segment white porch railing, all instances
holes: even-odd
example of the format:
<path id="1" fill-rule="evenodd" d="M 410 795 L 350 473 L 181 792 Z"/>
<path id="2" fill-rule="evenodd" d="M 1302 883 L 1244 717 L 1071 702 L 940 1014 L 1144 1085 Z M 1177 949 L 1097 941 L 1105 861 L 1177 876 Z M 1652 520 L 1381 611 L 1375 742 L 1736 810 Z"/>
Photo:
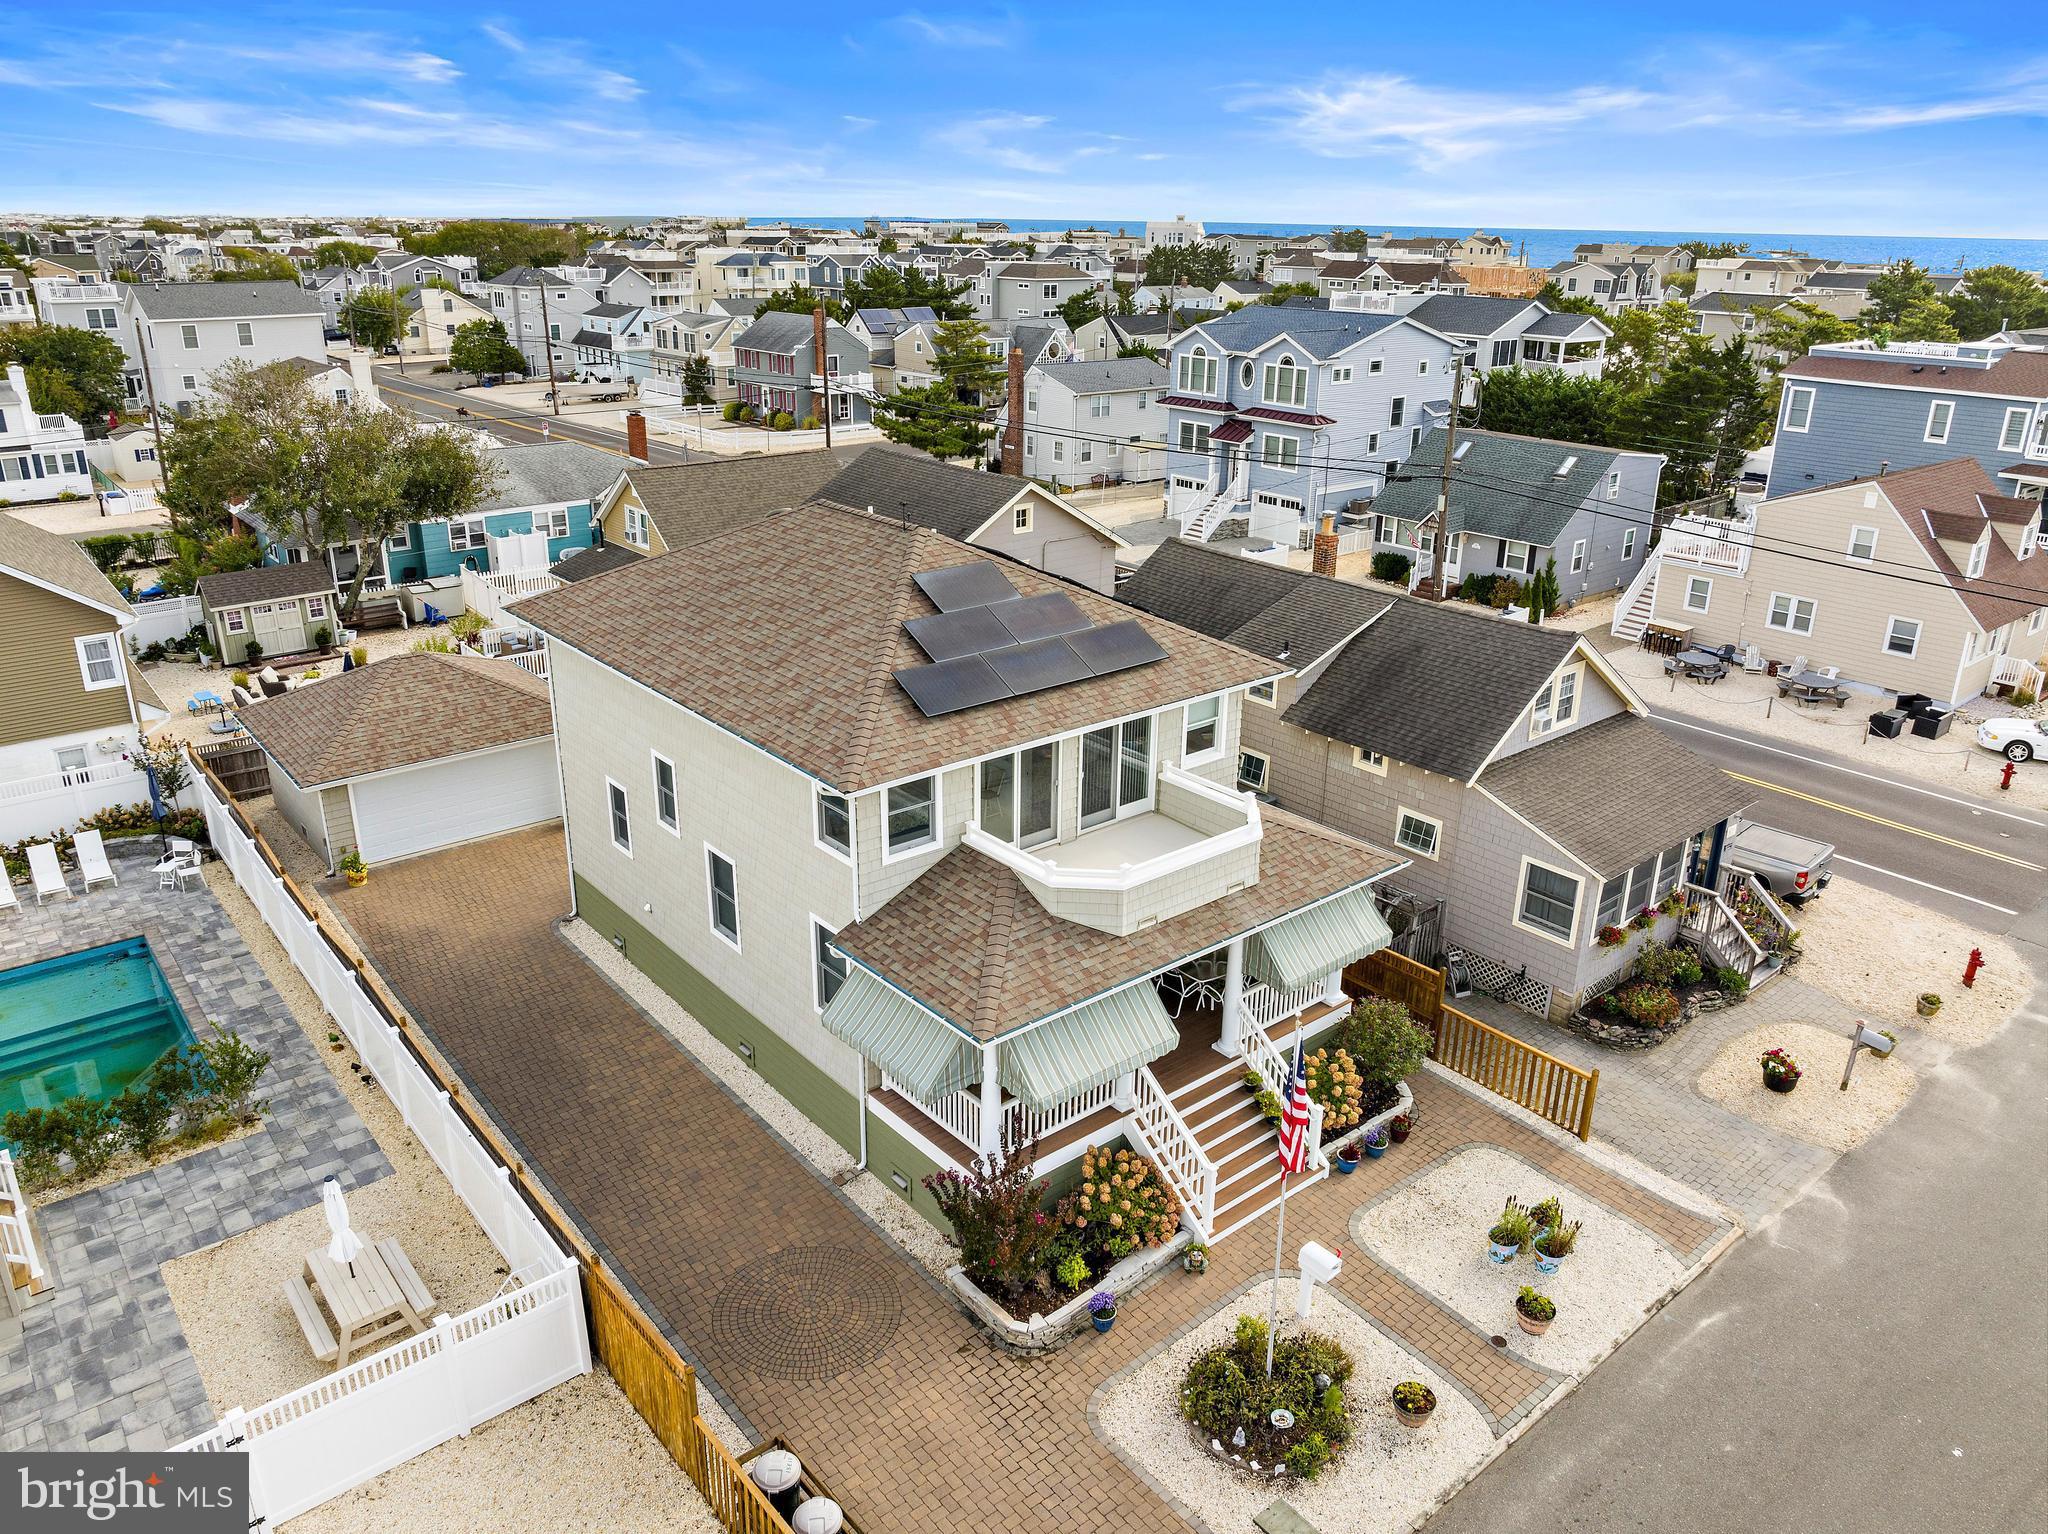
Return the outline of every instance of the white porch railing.
<path id="1" fill-rule="evenodd" d="M 1288 990 L 1276 990 L 1262 982 L 1252 982 L 1242 993 L 1242 1015 L 1248 1033 L 1255 1032 L 1262 1036 L 1273 1026 L 1292 1017 L 1325 1000 L 1329 992 L 1328 982 L 1319 980 Z"/>
<path id="2" fill-rule="evenodd" d="M 1207 1241 L 1215 1230 L 1218 1167 L 1209 1158 L 1149 1066 L 1138 1069 L 1136 1084 L 1136 1104 L 1131 1119 L 1132 1134 L 1174 1189 L 1200 1239 Z"/>
<path id="3" fill-rule="evenodd" d="M 1991 684 L 2029 690 L 2039 695 L 2042 691 L 2043 673 L 2038 666 L 2016 655 L 2006 654 L 1999 656 L 1993 667 L 1990 679 Z"/>
<path id="4" fill-rule="evenodd" d="M 549 673 L 545 636 L 535 630 L 514 625 L 493 627 L 480 631 L 468 649 L 482 657 L 507 660 L 534 675 L 545 679 Z M 506 649 L 507 635 L 518 636 L 521 642 L 512 649 Z"/>
<path id="5" fill-rule="evenodd" d="M 461 577 L 461 588 L 465 606 L 495 627 L 506 622 L 505 606 L 522 598 L 557 589 L 564 584 L 560 577 L 543 571 L 503 572 L 482 573 L 464 568 Z"/>
<path id="6" fill-rule="evenodd" d="M 10 1151 L 0 1146 L 0 1207 L 0 1246 L 0 1287 L 12 1288 L 11 1276 L 6 1270 L 8 1263 L 21 1267 L 32 1281 L 40 1279 L 43 1273 L 28 1220 L 28 1204 L 20 1186 Z"/>
<path id="7" fill-rule="evenodd" d="M 1116 1082 L 1107 1083 L 1046 1108 L 1034 1108 L 1014 1098 L 1003 1103 L 1000 1143 L 1020 1144 L 1053 1132 L 1116 1103 Z M 881 1080 L 884 1088 L 900 1094 L 956 1138 L 973 1149 L 981 1145 L 982 1112 L 979 1091 L 954 1092 L 929 1102 L 919 1098 L 885 1072 Z"/>
<path id="8" fill-rule="evenodd" d="M 1740 572 L 1746 571 L 1754 541 L 1756 522 L 1753 511 L 1733 517 L 1684 516 L 1674 519 L 1659 538 L 1658 551 L 1668 558 L 1702 566 Z"/>
<path id="9" fill-rule="evenodd" d="M 1284 1052 L 1269 1037 L 1263 1027 L 1246 1027 L 1243 1039 L 1246 1060 L 1265 1081 L 1270 1090 L 1285 1099 L 1291 1075 L 1292 1059 L 1291 1052 Z M 1312 1170 L 1327 1164 L 1322 1148 L 1324 1107 L 1311 1099 L 1309 1106 L 1309 1153 L 1308 1168 Z M 1318 999 L 1323 993 L 1324 987 L 1319 985 L 1314 989 Z"/>

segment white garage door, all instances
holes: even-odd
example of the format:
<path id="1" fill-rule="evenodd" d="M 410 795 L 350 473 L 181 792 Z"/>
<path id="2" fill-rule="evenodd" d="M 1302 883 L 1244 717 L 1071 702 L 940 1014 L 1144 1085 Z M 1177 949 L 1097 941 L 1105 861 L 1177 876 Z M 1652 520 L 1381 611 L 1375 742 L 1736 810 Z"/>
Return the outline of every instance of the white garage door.
<path id="1" fill-rule="evenodd" d="M 361 780 L 353 785 L 356 827 L 361 855 L 371 864 L 416 854 L 560 817 L 559 784 L 551 741 L 540 742 Z"/>

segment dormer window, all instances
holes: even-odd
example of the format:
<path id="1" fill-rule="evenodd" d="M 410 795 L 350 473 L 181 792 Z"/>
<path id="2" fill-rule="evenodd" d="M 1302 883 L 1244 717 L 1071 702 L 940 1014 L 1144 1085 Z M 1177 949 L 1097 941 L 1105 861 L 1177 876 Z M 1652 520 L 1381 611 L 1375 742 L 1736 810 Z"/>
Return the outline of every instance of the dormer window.
<path id="1" fill-rule="evenodd" d="M 2037 516 L 2023 528 L 2017 557 L 2022 560 L 2030 558 L 2035 549 L 2040 530 L 2040 518 Z"/>
<path id="2" fill-rule="evenodd" d="M 1217 359 L 1208 354 L 1205 347 L 1198 343 L 1189 352 L 1180 357 L 1178 383 L 1183 392 L 1212 396 L 1216 391 L 1217 374 Z"/>
<path id="3" fill-rule="evenodd" d="M 1967 579 L 1976 580 L 1983 574 L 1988 556 L 1989 534 L 1988 529 L 1972 547 L 1967 568 L 1965 573 Z"/>

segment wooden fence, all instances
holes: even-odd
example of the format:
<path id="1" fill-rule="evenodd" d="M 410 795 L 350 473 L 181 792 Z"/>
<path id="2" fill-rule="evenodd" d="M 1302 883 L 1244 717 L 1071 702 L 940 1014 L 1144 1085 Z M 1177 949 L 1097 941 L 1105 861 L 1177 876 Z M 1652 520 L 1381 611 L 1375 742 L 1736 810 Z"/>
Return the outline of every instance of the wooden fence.
<path id="1" fill-rule="evenodd" d="M 237 826 L 250 838 L 266 866 L 342 965 L 352 972 L 374 1007 L 398 1032 L 401 1042 L 487 1152 L 508 1173 L 510 1185 L 547 1229 L 578 1260 L 591 1347 L 653 1432 L 704 1495 L 722 1526 L 732 1534 L 789 1534 L 789 1526 L 747 1476 L 740 1461 L 698 1415 L 695 1373 L 593 1250 L 486 1117 L 472 1107 L 459 1077 L 441 1058 L 353 940 L 295 885 L 258 827 L 229 793 L 202 747 L 189 749 L 196 770 L 215 787 Z M 860 1534 L 850 1515 L 844 1525 L 851 1534 Z"/>
<path id="2" fill-rule="evenodd" d="M 1433 1036 L 1432 1059 L 1585 1140 L 1590 1139 L 1599 1072 L 1576 1067 L 1444 1003 L 1444 973 L 1385 948 L 1348 968 L 1344 977 L 1348 987 L 1401 1002 Z"/>
<path id="3" fill-rule="evenodd" d="M 231 800 L 259 796 L 269 793 L 269 768 L 263 749 L 246 739 L 194 746 L 197 756 L 204 761 L 226 796 Z"/>

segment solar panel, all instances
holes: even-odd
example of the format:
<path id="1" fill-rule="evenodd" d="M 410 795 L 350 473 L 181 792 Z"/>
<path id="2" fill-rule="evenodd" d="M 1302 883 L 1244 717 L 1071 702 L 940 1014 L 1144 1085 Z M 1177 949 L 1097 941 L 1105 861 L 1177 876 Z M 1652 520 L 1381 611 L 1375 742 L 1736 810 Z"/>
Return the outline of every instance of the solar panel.
<path id="1" fill-rule="evenodd" d="M 1127 620 L 1066 636 L 1064 641 L 1088 666 L 1092 675 L 1101 676 L 1167 659 L 1167 653 L 1136 620 Z"/>
<path id="2" fill-rule="evenodd" d="M 1017 642 L 1011 631 L 997 616 L 1003 608 L 1019 605 L 1013 602 L 993 606 L 971 607 L 908 620 L 904 628 L 933 661 L 942 661 L 1008 647 Z"/>
<path id="3" fill-rule="evenodd" d="M 926 717 L 937 717 L 1009 696 L 1010 689 L 980 656 L 967 656 L 926 665 L 898 669 L 892 674 Z"/>
<path id="4" fill-rule="evenodd" d="M 1015 642 L 1022 643 L 1082 630 L 1091 626 L 1091 621 L 1065 593 L 1053 592 L 996 605 L 986 610 L 1000 620 Z"/>
<path id="5" fill-rule="evenodd" d="M 913 578 L 923 592 L 942 613 L 1016 599 L 1019 594 L 1000 570 L 989 561 L 978 562 L 915 574 Z"/>
<path id="6" fill-rule="evenodd" d="M 981 657 L 1013 694 L 1019 696 L 1088 678 L 1092 673 L 1089 665 L 1071 650 L 1063 637 L 1053 637 L 991 653 Z"/>

